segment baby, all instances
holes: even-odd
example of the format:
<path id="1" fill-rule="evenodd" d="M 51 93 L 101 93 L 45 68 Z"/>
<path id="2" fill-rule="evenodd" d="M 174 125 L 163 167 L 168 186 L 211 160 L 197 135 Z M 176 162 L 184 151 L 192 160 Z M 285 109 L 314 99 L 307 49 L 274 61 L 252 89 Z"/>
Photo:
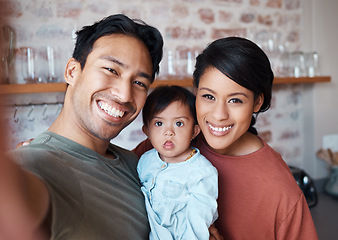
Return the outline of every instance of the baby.
<path id="1" fill-rule="evenodd" d="M 154 148 L 141 156 L 137 169 L 142 185 L 141 189 L 144 194 L 147 212 L 151 230 L 149 239 L 209 239 L 209 233 L 208 229 L 217 217 L 218 177 L 217 171 L 207 159 L 200 154 L 199 150 L 190 146 L 191 140 L 201 132 L 196 120 L 195 103 L 195 96 L 187 89 L 177 86 L 159 86 L 147 98 L 143 111 L 143 131 L 148 137 Z"/>

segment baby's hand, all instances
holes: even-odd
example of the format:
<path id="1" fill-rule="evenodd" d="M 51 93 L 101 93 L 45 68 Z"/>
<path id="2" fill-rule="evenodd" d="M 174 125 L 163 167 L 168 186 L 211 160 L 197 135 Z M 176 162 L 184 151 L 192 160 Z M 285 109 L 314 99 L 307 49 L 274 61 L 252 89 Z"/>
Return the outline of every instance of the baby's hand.
<path id="1" fill-rule="evenodd" d="M 18 148 L 22 146 L 28 145 L 33 139 L 34 141 L 34 138 L 31 138 L 31 139 L 21 142 L 16 145 L 16 148 Z"/>
<path id="2" fill-rule="evenodd" d="M 220 235 L 218 231 L 214 225 L 212 225 L 209 227 L 209 231 L 210 235 L 209 240 L 224 240 L 224 238 Z"/>

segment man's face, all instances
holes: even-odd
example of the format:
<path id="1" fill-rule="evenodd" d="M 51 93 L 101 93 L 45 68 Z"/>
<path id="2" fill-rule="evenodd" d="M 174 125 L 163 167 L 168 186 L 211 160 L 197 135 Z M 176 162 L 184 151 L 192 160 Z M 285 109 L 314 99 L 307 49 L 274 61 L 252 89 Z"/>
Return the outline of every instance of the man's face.
<path id="1" fill-rule="evenodd" d="M 144 44 L 139 40 L 130 36 L 119 34 L 113 34 L 113 35 L 101 37 L 95 42 L 91 53 L 88 55 L 86 63 L 82 71 L 77 72 L 70 89 L 73 93 L 71 100 L 76 121 L 77 128 L 89 135 L 104 140 L 109 140 L 117 136 L 121 130 L 132 122 L 137 116 L 144 105 L 149 87 L 151 82 L 152 70 L 152 61 L 148 50 Z"/>

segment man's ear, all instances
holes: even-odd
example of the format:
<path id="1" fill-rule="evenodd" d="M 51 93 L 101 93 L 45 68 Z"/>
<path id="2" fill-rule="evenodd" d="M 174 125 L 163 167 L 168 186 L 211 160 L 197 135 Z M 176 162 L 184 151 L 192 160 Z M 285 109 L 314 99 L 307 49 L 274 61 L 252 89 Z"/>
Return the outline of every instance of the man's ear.
<path id="1" fill-rule="evenodd" d="M 200 133 L 200 128 L 198 124 L 195 124 L 194 127 L 193 131 L 192 140 Z"/>
<path id="2" fill-rule="evenodd" d="M 254 111 L 252 112 L 256 112 L 255 113 L 259 111 L 261 107 L 264 102 L 264 96 L 262 92 L 255 100 L 254 107 Z"/>
<path id="3" fill-rule="evenodd" d="M 73 85 L 77 78 L 77 77 L 82 70 L 81 71 L 81 67 L 80 63 L 73 58 L 70 58 L 67 63 L 64 75 L 65 79 L 65 80 L 69 85 Z"/>
<path id="4" fill-rule="evenodd" d="M 143 133 L 149 137 L 149 132 L 147 126 L 143 125 L 142 128 Z"/>

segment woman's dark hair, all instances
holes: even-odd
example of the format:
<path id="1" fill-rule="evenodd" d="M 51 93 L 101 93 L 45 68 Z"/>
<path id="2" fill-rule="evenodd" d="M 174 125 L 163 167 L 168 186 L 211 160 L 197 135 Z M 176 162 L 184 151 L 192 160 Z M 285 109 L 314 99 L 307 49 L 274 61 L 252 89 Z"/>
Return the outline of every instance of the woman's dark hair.
<path id="1" fill-rule="evenodd" d="M 168 86 L 164 85 L 156 88 L 150 93 L 146 100 L 144 107 L 142 111 L 143 120 L 143 124 L 147 127 L 151 120 L 156 114 L 161 112 L 167 108 L 170 104 L 177 101 L 183 104 L 188 106 L 191 114 L 194 120 L 194 123 L 197 124 L 196 112 L 195 101 L 195 95 L 187 89 L 179 86 Z"/>
<path id="2" fill-rule="evenodd" d="M 255 99 L 262 93 L 264 97 L 264 101 L 259 111 L 253 114 L 250 126 L 248 130 L 256 135 L 258 133 L 254 127 L 258 113 L 263 112 L 269 109 L 271 101 L 272 87 L 274 75 L 271 69 L 270 61 L 264 51 L 251 41 L 247 39 L 238 37 L 229 37 L 216 40 L 207 46 L 201 54 L 196 59 L 195 70 L 193 74 L 194 82 L 194 86 L 198 88 L 200 79 L 207 68 L 214 67 L 238 84 L 252 91 L 253 91 Z"/>
<path id="3" fill-rule="evenodd" d="M 154 81 L 156 75 L 159 71 L 159 64 L 162 59 L 163 51 L 163 39 L 161 33 L 155 28 L 146 24 L 140 20 L 132 20 L 126 16 L 122 14 L 118 14 L 116 15 L 112 15 L 101 20 L 102 21 L 97 22 L 92 25 L 83 27 L 81 30 L 76 32 L 77 36 L 76 42 L 73 54 L 73 58 L 77 60 L 81 65 L 82 70 L 85 65 L 88 54 L 91 52 L 95 41 L 101 37 L 114 34 L 123 34 L 134 37 L 140 40 L 145 44 L 149 51 L 153 65 L 152 81 Z"/>

